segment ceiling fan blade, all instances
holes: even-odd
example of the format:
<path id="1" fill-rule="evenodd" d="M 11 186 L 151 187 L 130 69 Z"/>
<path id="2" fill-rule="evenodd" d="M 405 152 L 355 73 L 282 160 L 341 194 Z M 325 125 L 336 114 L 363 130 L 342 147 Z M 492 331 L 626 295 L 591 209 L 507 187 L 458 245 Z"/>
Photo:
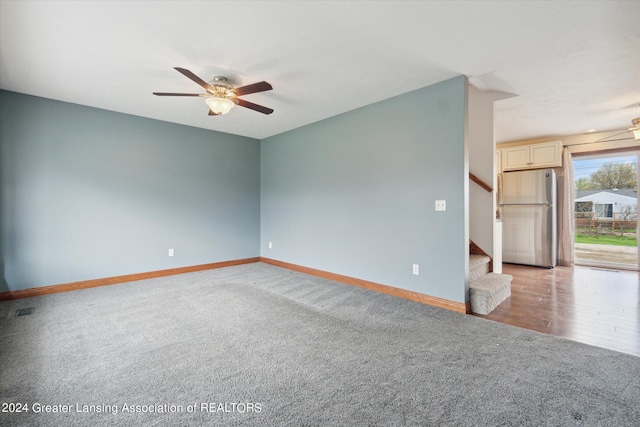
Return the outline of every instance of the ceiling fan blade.
<path id="1" fill-rule="evenodd" d="M 233 91 L 239 96 L 260 92 L 271 90 L 273 89 L 269 83 L 262 81 L 263 82 L 256 83 L 249 85 L 233 89 Z"/>
<path id="2" fill-rule="evenodd" d="M 210 109 L 208 115 L 211 116 L 216 116 L 221 114 L 215 113 L 211 110 Z"/>
<path id="3" fill-rule="evenodd" d="M 174 69 L 204 88 L 207 89 L 211 88 L 211 86 L 200 78 L 190 71 L 186 69 L 178 67 L 174 67 Z"/>
<path id="4" fill-rule="evenodd" d="M 204 96 L 206 95 L 187 93 L 173 93 L 157 92 L 153 92 L 154 95 L 161 96 L 182 96 L 197 97 Z"/>
<path id="5" fill-rule="evenodd" d="M 235 98 L 234 101 L 236 101 L 238 105 L 247 108 L 257 111 L 264 114 L 271 114 L 274 110 L 257 104 L 246 101 L 241 99 Z"/>

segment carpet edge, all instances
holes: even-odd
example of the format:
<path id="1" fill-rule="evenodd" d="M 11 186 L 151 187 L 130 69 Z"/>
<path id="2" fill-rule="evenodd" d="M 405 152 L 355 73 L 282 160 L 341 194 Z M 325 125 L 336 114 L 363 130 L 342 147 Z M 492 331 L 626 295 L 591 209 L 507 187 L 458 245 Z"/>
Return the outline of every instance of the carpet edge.
<path id="1" fill-rule="evenodd" d="M 469 302 L 463 303 L 395 287 L 381 284 L 364 280 L 299 265 L 277 260 L 264 257 L 259 257 L 261 262 L 312 275 L 318 277 L 360 287 L 386 294 L 441 308 L 464 314 L 471 314 L 471 307 Z"/>
<path id="2" fill-rule="evenodd" d="M 44 295 L 110 285 L 147 279 L 174 275 L 238 265 L 260 262 L 260 257 L 247 258 L 182 267 L 116 276 L 111 277 L 87 280 L 68 283 L 44 286 L 11 291 L 7 291 L 0 293 L 0 301 L 5 301 L 32 297 Z"/>

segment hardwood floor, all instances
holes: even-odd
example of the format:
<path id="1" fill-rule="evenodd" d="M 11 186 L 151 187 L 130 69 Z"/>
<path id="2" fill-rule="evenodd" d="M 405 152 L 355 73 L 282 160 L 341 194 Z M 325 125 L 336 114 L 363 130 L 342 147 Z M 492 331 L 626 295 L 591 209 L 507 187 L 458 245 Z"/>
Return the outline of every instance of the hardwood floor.
<path id="1" fill-rule="evenodd" d="M 551 269 L 503 264 L 503 273 L 512 275 L 511 297 L 505 301 L 490 314 L 477 316 L 512 325 L 634 355 L 640 356 L 640 274 L 634 271 L 612 270 L 584 266 L 568 267 L 558 267 Z"/>

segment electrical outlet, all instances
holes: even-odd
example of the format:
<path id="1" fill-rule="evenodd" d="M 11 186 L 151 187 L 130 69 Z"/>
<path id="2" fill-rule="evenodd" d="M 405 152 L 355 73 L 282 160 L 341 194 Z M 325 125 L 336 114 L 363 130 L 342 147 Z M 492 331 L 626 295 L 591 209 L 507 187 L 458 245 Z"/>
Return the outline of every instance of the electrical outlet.
<path id="1" fill-rule="evenodd" d="M 268 248 L 271 249 L 272 249 L 273 245 L 272 246 L 272 242 L 268 242 Z"/>
<path id="2" fill-rule="evenodd" d="M 435 211 L 446 211 L 446 200 L 436 200 L 435 203 Z"/>
<path id="3" fill-rule="evenodd" d="M 419 275 L 419 265 L 417 264 L 413 264 L 413 275 Z"/>
<path id="4" fill-rule="evenodd" d="M 172 249 L 169 249 L 168 251 L 168 255 L 169 257 L 173 257 L 175 254 L 173 247 Z"/>

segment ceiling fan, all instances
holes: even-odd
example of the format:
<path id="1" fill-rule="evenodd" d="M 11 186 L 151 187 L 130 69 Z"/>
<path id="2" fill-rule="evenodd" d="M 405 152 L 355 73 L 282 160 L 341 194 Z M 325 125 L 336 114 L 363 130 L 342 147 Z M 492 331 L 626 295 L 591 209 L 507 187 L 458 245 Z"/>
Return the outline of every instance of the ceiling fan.
<path id="1" fill-rule="evenodd" d="M 178 67 L 173 68 L 207 90 L 205 94 L 153 92 L 154 95 L 161 96 L 179 96 L 204 97 L 206 103 L 209 107 L 209 115 L 215 116 L 228 113 L 235 105 L 238 105 L 265 114 L 270 114 L 275 110 L 238 98 L 239 96 L 271 90 L 273 89 L 271 85 L 264 81 L 240 87 L 234 88 L 228 81 L 226 77 L 218 76 L 214 77 L 213 81 L 208 83 L 203 80 L 190 71 L 186 69 Z"/>
<path id="2" fill-rule="evenodd" d="M 632 122 L 633 127 L 628 129 L 630 131 L 634 134 L 634 139 L 636 140 L 640 140 L 640 117 L 633 119 Z"/>

